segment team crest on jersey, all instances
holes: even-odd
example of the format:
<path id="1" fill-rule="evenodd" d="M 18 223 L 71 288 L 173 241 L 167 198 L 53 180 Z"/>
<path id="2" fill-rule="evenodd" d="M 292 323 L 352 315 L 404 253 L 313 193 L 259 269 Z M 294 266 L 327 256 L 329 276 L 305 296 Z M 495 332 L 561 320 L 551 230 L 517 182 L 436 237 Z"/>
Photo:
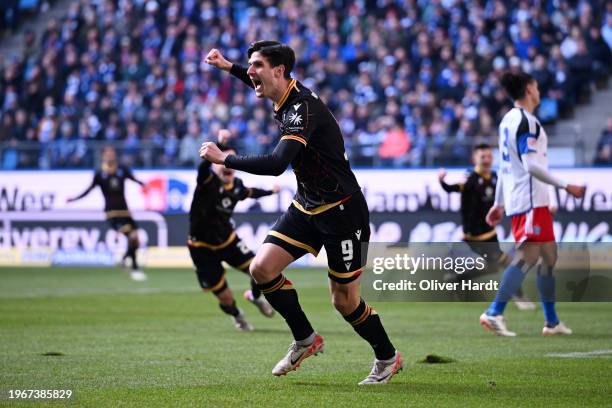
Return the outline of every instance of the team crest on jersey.
<path id="1" fill-rule="evenodd" d="M 295 125 L 297 125 L 301 124 L 302 120 L 302 117 L 296 112 L 289 115 L 289 122 Z"/>
<path id="2" fill-rule="evenodd" d="M 528 137 L 527 139 L 527 143 L 528 147 L 530 147 L 534 148 L 536 146 L 537 140 L 533 137 Z"/>

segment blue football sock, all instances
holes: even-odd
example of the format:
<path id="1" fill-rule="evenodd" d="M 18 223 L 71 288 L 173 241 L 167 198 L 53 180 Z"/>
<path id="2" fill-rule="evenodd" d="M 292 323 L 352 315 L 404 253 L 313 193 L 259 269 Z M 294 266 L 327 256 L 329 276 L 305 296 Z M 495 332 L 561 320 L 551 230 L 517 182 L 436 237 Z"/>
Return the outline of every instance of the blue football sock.
<path id="1" fill-rule="evenodd" d="M 526 274 L 527 273 L 522 271 L 525 266 L 525 262 L 522 260 L 515 265 L 513 264 L 508 266 L 504 272 L 501 280 L 501 284 L 495 299 L 485 313 L 490 316 L 502 315 L 509 300 L 516 291 L 521 287 Z"/>
<path id="2" fill-rule="evenodd" d="M 559 322 L 559 320 L 555 308 L 555 278 L 552 273 L 553 268 L 550 266 L 541 266 L 538 268 L 537 285 L 540 294 L 540 298 L 547 326 L 552 327 L 556 326 Z"/>

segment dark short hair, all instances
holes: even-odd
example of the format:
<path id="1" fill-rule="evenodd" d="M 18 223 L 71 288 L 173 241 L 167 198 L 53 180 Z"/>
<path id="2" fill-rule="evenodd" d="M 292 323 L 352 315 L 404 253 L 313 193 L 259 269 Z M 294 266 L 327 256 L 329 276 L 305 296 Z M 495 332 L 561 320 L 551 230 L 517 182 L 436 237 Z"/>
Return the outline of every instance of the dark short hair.
<path id="1" fill-rule="evenodd" d="M 536 79 L 531 75 L 521 71 L 517 73 L 507 71 L 502 75 L 501 80 L 501 84 L 510 97 L 514 100 L 519 100 L 525 96 L 526 89 L 528 84 L 529 84 Z"/>
<path id="2" fill-rule="evenodd" d="M 473 148 L 473 152 L 475 152 L 481 150 L 492 149 L 492 147 L 490 144 L 486 143 L 478 143 L 480 144 L 476 144 Z"/>
<path id="3" fill-rule="evenodd" d="M 276 41 L 258 41 L 251 44 L 248 49 L 247 54 L 249 59 L 254 52 L 258 52 L 267 59 L 271 66 L 274 67 L 281 65 L 285 66 L 284 77 L 288 79 L 290 78 L 290 74 L 294 68 L 296 59 L 295 54 L 292 48 L 286 45 Z"/>

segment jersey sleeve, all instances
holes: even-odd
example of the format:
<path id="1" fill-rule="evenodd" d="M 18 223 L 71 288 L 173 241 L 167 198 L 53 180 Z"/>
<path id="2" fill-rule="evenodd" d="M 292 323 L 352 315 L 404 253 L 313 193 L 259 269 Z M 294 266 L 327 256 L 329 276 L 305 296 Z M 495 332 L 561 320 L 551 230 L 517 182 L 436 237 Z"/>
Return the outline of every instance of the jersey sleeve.
<path id="1" fill-rule="evenodd" d="M 312 108 L 307 100 L 300 100 L 291 105 L 287 111 L 284 114 L 281 127 L 281 140 L 294 140 L 306 146 L 316 126 L 316 118 L 312 111 Z"/>
<path id="2" fill-rule="evenodd" d="M 93 178 L 91 183 L 84 192 L 83 192 L 71 200 L 74 201 L 81 199 L 90 193 L 96 186 L 100 185 L 100 180 L 101 176 L 99 172 L 96 172 Z"/>
<path id="3" fill-rule="evenodd" d="M 214 175 L 211 169 L 211 163 L 207 160 L 203 160 L 200 164 L 198 168 L 197 183 L 198 187 L 202 187 L 210 183 L 213 179 Z"/>
<path id="4" fill-rule="evenodd" d="M 126 179 L 129 179 L 139 184 L 143 185 L 144 183 L 137 179 L 133 173 L 130 167 L 123 167 L 124 174 Z"/>
<path id="5" fill-rule="evenodd" d="M 450 184 L 446 183 L 444 180 L 440 180 L 440 184 L 444 191 L 449 192 L 447 193 L 454 192 L 461 192 L 463 188 L 463 184 L 462 183 Z"/>
<path id="6" fill-rule="evenodd" d="M 122 165 L 122 169 L 124 173 L 125 177 L 125 178 L 134 180 L 135 179 L 132 171 L 129 167 L 123 166 Z"/>
<path id="7" fill-rule="evenodd" d="M 302 143 L 296 143 L 286 140 L 280 140 L 274 150 L 271 154 L 238 156 L 234 155 L 227 156 L 223 164 L 228 168 L 239 170 L 254 174 L 263 175 L 272 175 L 277 176 L 283 173 L 291 162 L 297 155 L 300 151 L 302 147 Z"/>
<path id="8" fill-rule="evenodd" d="M 537 139 L 539 135 L 539 125 L 534 121 L 530 119 L 523 114 L 521 122 L 517 130 L 517 149 L 520 156 L 524 154 L 536 152 L 536 145 Z"/>
<path id="9" fill-rule="evenodd" d="M 256 199 L 274 194 L 274 191 L 270 190 L 261 189 L 252 187 L 253 188 L 248 188 L 249 193 L 248 197 L 251 198 Z"/>
<path id="10" fill-rule="evenodd" d="M 243 83 L 252 88 L 254 88 L 253 82 L 251 80 L 247 73 L 247 68 L 237 64 L 233 64 L 230 70 L 230 74 L 235 77 L 241 80 Z"/>
<path id="11" fill-rule="evenodd" d="M 249 189 L 244 186 L 244 184 L 241 179 L 235 177 L 234 182 L 234 188 L 239 190 L 238 191 L 236 195 L 236 196 L 238 200 L 244 200 L 250 197 L 250 193 Z"/>

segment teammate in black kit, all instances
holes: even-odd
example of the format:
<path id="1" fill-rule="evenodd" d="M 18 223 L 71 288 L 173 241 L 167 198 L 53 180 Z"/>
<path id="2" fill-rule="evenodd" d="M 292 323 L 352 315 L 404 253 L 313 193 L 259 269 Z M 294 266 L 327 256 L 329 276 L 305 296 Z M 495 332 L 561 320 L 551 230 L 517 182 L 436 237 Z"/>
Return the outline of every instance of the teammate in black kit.
<path id="1" fill-rule="evenodd" d="M 96 172 L 90 186 L 81 194 L 66 201 L 71 202 L 76 201 L 84 197 L 88 194 L 97 186 L 101 188 L 105 201 L 105 211 L 107 219 L 112 227 L 119 232 L 125 235 L 128 239 L 128 245 L 127 250 L 123 258 L 124 263 L 128 257 L 132 260 L 132 268 L 130 272 L 130 277 L 136 281 L 142 281 L 146 280 L 146 275 L 139 269 L 137 259 L 136 253 L 139 243 L 137 229 L 138 228 L 129 211 L 126 203 L 124 190 L 125 180 L 129 179 L 144 187 L 144 183 L 135 178 L 130 169 L 124 166 L 119 166 L 117 160 L 116 152 L 114 148 L 110 146 L 106 146 L 102 152 L 102 162 L 101 169 Z"/>
<path id="2" fill-rule="evenodd" d="M 204 291 L 210 291 L 218 298 L 220 309 L 231 316 L 237 329 L 243 331 L 250 331 L 254 328 L 248 323 L 242 311 L 238 309 L 232 292 L 228 286 L 222 261 L 247 274 L 249 273 L 249 266 L 255 255 L 238 237 L 232 224 L 231 216 L 238 201 L 250 198 L 258 198 L 277 193 L 279 189 L 266 190 L 245 187 L 241 179 L 235 177 L 234 171 L 218 164 L 212 164 L 207 160 L 203 160 L 198 169 L 197 182 L 189 215 L 190 223 L 188 246 L 195 267 L 199 283 Z M 259 308 L 266 317 L 273 317 L 274 311 L 262 295 L 255 281 L 251 277 L 251 289 L 244 292 L 244 297 Z M 222 129 L 219 141 L 226 141 L 229 131 Z M 221 145 L 223 151 L 234 154 L 235 152 L 231 147 Z"/>
<path id="3" fill-rule="evenodd" d="M 226 167 L 262 175 L 281 175 L 290 164 L 296 176 L 298 189 L 292 205 L 277 221 L 251 264 L 250 271 L 268 301 L 285 319 L 295 339 L 286 356 L 271 370 L 274 375 L 280 376 L 298 368 L 304 359 L 323 351 L 325 341 L 313 329 L 300 306 L 296 290 L 282 272 L 288 265 L 308 252 L 315 254 L 324 246 L 328 255 L 329 281 L 333 304 L 359 335 L 371 344 L 376 357 L 371 373 L 361 384 L 387 383 L 402 367 L 401 356 L 391 343 L 376 312 L 361 299 L 359 277 L 365 264 L 370 233 L 368 208 L 364 197 L 348 162 L 340 129 L 333 115 L 317 95 L 290 76 L 295 63 L 295 54 L 289 46 L 273 41 L 262 41 L 252 44 L 248 51 L 249 69 L 229 62 L 214 48 L 206 57 L 207 63 L 232 74 L 254 89 L 257 97 L 266 97 L 274 101 L 274 116 L 279 124 L 280 140 L 272 153 L 258 156 L 239 156 L 220 151 L 214 143 L 204 143 L 199 151 L 202 157 Z"/>
<path id="4" fill-rule="evenodd" d="M 501 250 L 495 228 L 490 226 L 485 220 L 487 213 L 493 205 L 497 180 L 497 173 L 492 169 L 493 157 L 491 146 L 485 143 L 476 145 L 473 149 L 472 159 L 475 167 L 467 176 L 466 182 L 454 184 L 447 184 L 444 180 L 447 172 L 441 168 L 439 175 L 439 180 L 442 187 L 446 192 L 461 192 L 461 212 L 464 236 L 463 238 L 472 251 L 484 257 L 490 265 L 497 265 L 504 268 L 510 263 L 511 257 Z M 513 298 L 519 310 L 535 310 L 535 304 L 527 299 L 520 288 Z M 481 271 L 474 270 L 461 274 L 453 274 L 453 280 L 457 281 L 472 279 L 487 273 L 495 272 L 497 270 L 492 268 Z"/>

